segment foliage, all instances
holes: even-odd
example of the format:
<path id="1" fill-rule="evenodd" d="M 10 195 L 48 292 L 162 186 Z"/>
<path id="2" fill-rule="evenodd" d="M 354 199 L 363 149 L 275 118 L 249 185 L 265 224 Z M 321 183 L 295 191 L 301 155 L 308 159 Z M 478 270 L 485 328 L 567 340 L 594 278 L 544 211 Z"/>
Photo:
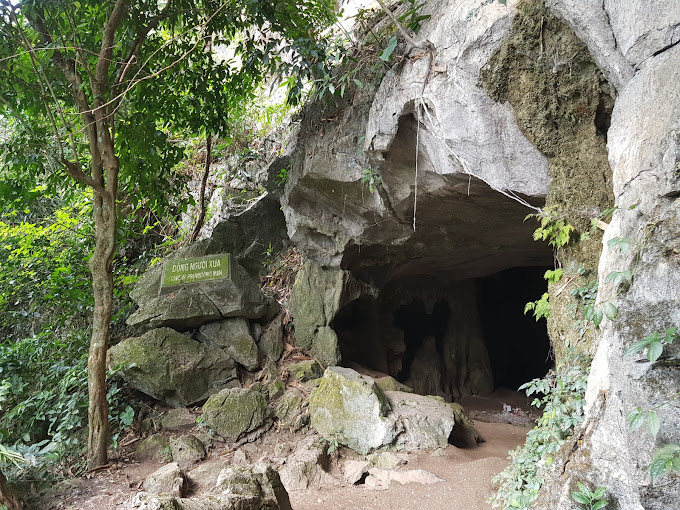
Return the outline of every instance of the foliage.
<path id="1" fill-rule="evenodd" d="M 647 348 L 647 358 L 652 363 L 658 360 L 662 353 L 664 345 L 669 345 L 673 343 L 674 339 L 678 337 L 678 330 L 674 327 L 666 329 L 664 333 L 654 332 L 641 340 L 631 345 L 626 351 L 624 355 L 628 356 L 639 352 Z"/>
<path id="2" fill-rule="evenodd" d="M 661 478 L 673 472 L 680 473 L 680 445 L 676 444 L 667 444 L 655 452 L 653 456 L 653 460 L 650 466 L 650 474 L 652 482 L 656 482 Z"/>
<path id="3" fill-rule="evenodd" d="M 550 207 L 543 209 L 539 214 L 531 214 L 526 216 L 525 220 L 531 217 L 535 217 L 540 221 L 540 226 L 533 232 L 533 239 L 547 241 L 549 245 L 557 249 L 564 247 L 569 243 L 571 234 L 574 230 L 574 227 L 566 222 L 558 216 L 554 207 Z"/>
<path id="4" fill-rule="evenodd" d="M 377 170 L 371 168 L 363 169 L 361 181 L 363 185 L 367 186 L 370 192 L 373 193 L 378 185 L 382 184 L 382 179 Z"/>
<path id="5" fill-rule="evenodd" d="M 545 292 L 539 300 L 533 302 L 529 302 L 525 305 L 524 312 L 525 316 L 531 310 L 537 322 L 540 318 L 549 318 L 550 312 L 549 293 Z"/>
<path id="6" fill-rule="evenodd" d="M 594 491 L 592 491 L 582 483 L 578 481 L 578 491 L 571 491 L 571 495 L 573 500 L 582 505 L 585 505 L 586 510 L 599 510 L 606 507 L 609 504 L 607 500 L 603 499 L 606 491 L 606 487 L 599 487 Z"/>
<path id="7" fill-rule="evenodd" d="M 552 464 L 556 453 L 572 434 L 575 427 L 583 422 L 583 410 L 587 377 L 587 369 L 590 361 L 570 350 L 562 364 L 547 374 L 545 378 L 532 380 L 519 388 L 525 389 L 528 396 L 537 395 L 531 405 L 542 408 L 543 414 L 539 419 L 536 427 L 529 432 L 524 446 L 510 452 L 511 465 L 493 479 L 497 489 L 491 501 L 494 508 L 528 508 L 537 496 L 544 479 L 543 474 L 546 467 Z"/>

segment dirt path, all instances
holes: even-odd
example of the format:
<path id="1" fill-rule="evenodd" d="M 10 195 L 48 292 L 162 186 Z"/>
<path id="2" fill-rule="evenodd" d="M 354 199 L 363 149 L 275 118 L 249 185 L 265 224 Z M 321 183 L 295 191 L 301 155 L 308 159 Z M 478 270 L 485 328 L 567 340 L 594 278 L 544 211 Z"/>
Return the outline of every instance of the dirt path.
<path id="1" fill-rule="evenodd" d="M 445 450 L 447 457 L 433 457 L 427 451 L 409 455 L 410 460 L 404 469 L 424 469 L 442 478 L 444 482 L 428 485 L 413 484 L 401 485 L 393 482 L 387 490 L 375 490 L 361 485 L 324 489 L 309 489 L 289 492 L 294 510 L 452 510 L 473 510 L 490 508 L 486 501 L 491 495 L 491 479 L 507 465 L 507 452 L 523 443 L 528 429 L 507 424 L 478 422 L 474 425 L 487 442 L 474 449 L 460 449 L 450 446 Z"/>
<path id="2" fill-rule="evenodd" d="M 436 457 L 427 452 L 408 454 L 408 464 L 401 469 L 421 469 L 431 472 L 445 481 L 430 485 L 411 484 L 403 485 L 393 482 L 387 490 L 371 489 L 364 485 L 349 485 L 340 483 L 335 487 L 290 491 L 291 504 L 295 510 L 440 510 L 470 510 L 490 508 L 486 502 L 491 493 L 490 480 L 507 465 L 507 452 L 523 442 L 529 428 L 500 423 L 476 422 L 476 427 L 487 442 L 474 449 L 460 449 L 450 446 L 445 450 L 446 456 Z M 90 477 L 64 481 L 39 498 L 31 498 L 27 508 L 39 510 L 132 510 L 131 502 L 145 477 L 162 465 L 157 462 L 134 463 L 123 453 L 110 469 L 94 473 Z M 203 463 L 228 464 L 233 454 L 221 445 L 217 445 Z M 278 442 L 278 438 L 270 437 L 266 443 Z M 267 444 L 262 444 L 262 453 L 266 454 Z M 199 487 L 193 494 L 202 492 Z M 257 445 L 249 445 L 250 450 Z"/>

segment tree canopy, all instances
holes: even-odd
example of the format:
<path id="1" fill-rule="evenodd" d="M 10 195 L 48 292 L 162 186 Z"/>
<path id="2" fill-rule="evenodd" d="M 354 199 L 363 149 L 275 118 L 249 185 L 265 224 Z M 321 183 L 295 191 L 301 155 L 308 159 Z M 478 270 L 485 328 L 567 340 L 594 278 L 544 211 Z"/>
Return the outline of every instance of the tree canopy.
<path id="1" fill-rule="evenodd" d="M 179 188 L 172 170 L 183 153 L 170 139 L 171 129 L 183 129 L 193 134 L 222 132 L 229 127 L 229 112 L 240 105 L 269 73 L 292 76 L 289 100 L 294 102 L 302 90 L 302 81 L 324 73 L 325 53 L 322 34 L 335 19 L 336 6 L 334 0 L 26 0 L 20 1 L 0 0 L 0 120 L 3 124 L 0 181 L 5 199 L 16 200 L 35 192 L 56 193 L 79 188 L 91 189 L 94 248 L 89 260 L 93 286 L 94 307 L 88 364 L 89 416 L 88 464 L 91 468 L 105 463 L 108 434 L 105 363 L 113 301 L 113 261 L 116 254 L 122 204 L 146 203 L 150 208 L 163 208 L 173 195 L 168 190 Z M 223 48 L 228 58 L 217 58 L 214 48 Z"/>

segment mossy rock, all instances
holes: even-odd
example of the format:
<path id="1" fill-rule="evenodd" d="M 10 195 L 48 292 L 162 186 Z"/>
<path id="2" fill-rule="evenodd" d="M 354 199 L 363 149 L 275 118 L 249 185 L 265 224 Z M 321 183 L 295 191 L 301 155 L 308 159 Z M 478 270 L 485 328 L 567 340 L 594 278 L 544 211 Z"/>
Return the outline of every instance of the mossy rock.
<path id="1" fill-rule="evenodd" d="M 315 360 L 305 360 L 297 363 L 291 364 L 288 368 L 289 373 L 296 379 L 301 382 L 317 379 L 323 376 L 323 370 L 320 364 Z"/>
<path id="2" fill-rule="evenodd" d="M 391 376 L 383 376 L 385 377 L 376 378 L 374 383 L 384 391 L 398 391 L 410 393 L 414 393 L 412 389 L 406 385 L 399 382 Z"/>
<path id="3" fill-rule="evenodd" d="M 277 378 L 277 379 L 268 385 L 267 384 L 268 397 L 270 401 L 276 400 L 282 396 L 286 390 L 286 386 L 282 380 Z"/>
<path id="4" fill-rule="evenodd" d="M 168 438 L 161 435 L 152 435 L 143 440 L 138 446 L 135 452 L 135 459 L 140 462 L 146 460 L 167 461 L 171 459 L 170 443 Z"/>
<path id="5" fill-rule="evenodd" d="M 195 436 L 188 434 L 190 435 L 184 435 L 170 441 L 170 445 L 173 461 L 178 463 L 181 468 L 185 469 L 198 462 L 206 456 L 205 448 L 201 440 Z"/>
<path id="6" fill-rule="evenodd" d="M 276 409 L 276 416 L 279 420 L 282 426 L 288 427 L 292 425 L 295 419 L 303 413 L 304 411 L 305 398 L 301 391 L 295 388 L 291 388 L 286 391 Z"/>
<path id="7" fill-rule="evenodd" d="M 392 443 L 401 430 L 401 425 L 390 412 L 390 406 L 384 394 L 371 378 L 361 375 L 352 369 L 334 366 L 326 370 L 318 385 L 311 393 L 309 405 L 311 424 L 324 438 L 345 445 L 362 454 Z"/>
<path id="8" fill-rule="evenodd" d="M 221 436 L 230 441 L 238 441 L 248 435 L 248 439 L 254 439 L 263 433 L 270 421 L 269 412 L 265 398 L 260 392 L 242 388 L 225 389 L 209 398 L 203 407 L 204 422 Z"/>
<path id="9" fill-rule="evenodd" d="M 169 328 L 160 328 L 148 332 L 140 337 L 129 338 L 110 348 L 108 356 L 108 366 L 120 368 L 117 374 L 133 387 L 174 407 L 184 407 L 204 400 L 217 391 L 238 383 L 234 361 L 219 348 L 205 345 Z"/>

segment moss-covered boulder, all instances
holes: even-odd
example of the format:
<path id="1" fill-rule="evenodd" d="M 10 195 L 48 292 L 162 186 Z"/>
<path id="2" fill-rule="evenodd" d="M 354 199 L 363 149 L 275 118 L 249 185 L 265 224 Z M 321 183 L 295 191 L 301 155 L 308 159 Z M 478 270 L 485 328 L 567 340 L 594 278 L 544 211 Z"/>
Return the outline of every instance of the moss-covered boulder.
<path id="1" fill-rule="evenodd" d="M 207 343 L 223 349 L 239 364 L 251 371 L 256 369 L 259 365 L 259 351 L 251 334 L 248 320 L 242 317 L 237 318 L 232 318 L 207 324 L 201 327 L 199 333 L 199 339 Z"/>
<path id="2" fill-rule="evenodd" d="M 276 416 L 279 420 L 282 426 L 290 427 L 295 422 L 296 418 L 303 414 L 305 410 L 305 398 L 302 392 L 294 387 L 286 391 L 276 409 Z"/>
<path id="3" fill-rule="evenodd" d="M 163 461 L 167 461 L 171 459 L 170 443 L 167 437 L 155 434 L 148 437 L 141 441 L 135 452 L 135 459 L 140 462 L 147 460 Z"/>
<path id="4" fill-rule="evenodd" d="M 258 347 L 263 356 L 268 360 L 275 362 L 280 358 L 283 352 L 283 315 L 278 315 L 271 321 L 263 331 L 258 341 Z"/>
<path id="5" fill-rule="evenodd" d="M 312 426 L 325 438 L 347 446 L 362 454 L 392 443 L 403 427 L 390 412 L 390 405 L 384 394 L 371 378 L 362 375 L 351 369 L 337 366 L 328 368 L 320 382 L 310 395 L 309 409 Z"/>
<path id="6" fill-rule="evenodd" d="M 109 368 L 119 368 L 118 375 L 127 381 L 133 387 L 174 407 L 184 407 L 204 400 L 221 389 L 238 383 L 234 361 L 223 351 L 217 347 L 207 346 L 169 328 L 160 328 L 148 332 L 140 337 L 127 338 L 109 350 L 108 362 Z"/>
<path id="7" fill-rule="evenodd" d="M 441 399 L 409 393 L 388 390 L 385 394 L 390 404 L 393 413 L 403 425 L 403 431 L 394 441 L 393 448 L 397 451 L 433 450 L 437 448 L 446 447 L 455 421 L 453 410 Z"/>
<path id="8" fill-rule="evenodd" d="M 290 375 L 302 383 L 310 380 L 317 379 L 323 376 L 323 370 L 320 364 L 315 360 L 305 360 L 290 365 L 288 368 Z"/>
<path id="9" fill-rule="evenodd" d="M 266 431 L 271 423 L 267 403 L 261 392 L 242 388 L 234 388 L 224 390 L 209 398 L 203 407 L 204 422 L 224 438 L 231 441 L 237 441 L 242 439 L 253 440 Z"/>
<path id="10" fill-rule="evenodd" d="M 185 469 L 202 460 L 206 455 L 205 447 L 204 446 L 200 439 L 193 435 L 187 434 L 189 435 L 184 435 L 170 441 L 170 445 L 173 461 L 179 464 L 181 468 Z"/>
<path id="11" fill-rule="evenodd" d="M 232 262 L 230 268 L 230 277 L 225 279 L 189 284 L 179 287 L 173 287 L 170 292 L 161 288 L 162 272 L 160 264 L 150 269 L 142 278 L 130 295 L 140 308 L 127 319 L 127 324 L 143 328 L 168 326 L 178 330 L 185 331 L 197 328 L 204 324 L 229 317 L 243 317 L 254 319 L 262 318 L 268 312 L 268 302 L 253 279 L 240 264 Z M 207 251 L 196 249 L 179 251 L 173 257 L 191 257 L 205 255 Z"/>

